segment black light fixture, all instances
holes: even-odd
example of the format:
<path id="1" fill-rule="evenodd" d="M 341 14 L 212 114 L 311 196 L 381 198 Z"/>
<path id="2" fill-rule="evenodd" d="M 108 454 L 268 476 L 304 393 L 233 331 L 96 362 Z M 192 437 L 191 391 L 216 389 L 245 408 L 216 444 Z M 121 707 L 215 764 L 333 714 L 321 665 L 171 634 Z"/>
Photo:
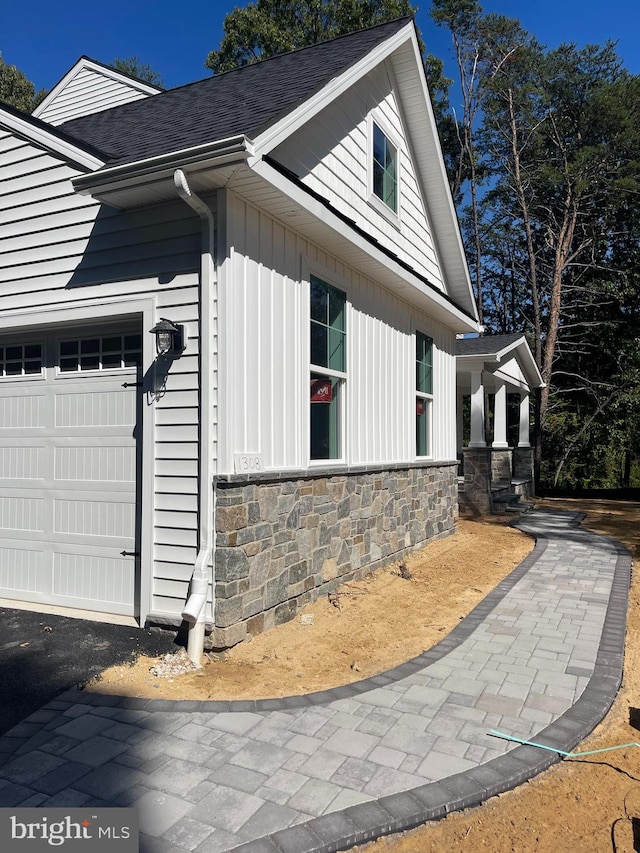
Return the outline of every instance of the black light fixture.
<path id="1" fill-rule="evenodd" d="M 158 356 L 170 356 L 177 357 L 181 355 L 185 348 L 184 341 L 184 326 L 174 323 L 162 317 L 150 331 L 156 338 L 156 349 Z"/>

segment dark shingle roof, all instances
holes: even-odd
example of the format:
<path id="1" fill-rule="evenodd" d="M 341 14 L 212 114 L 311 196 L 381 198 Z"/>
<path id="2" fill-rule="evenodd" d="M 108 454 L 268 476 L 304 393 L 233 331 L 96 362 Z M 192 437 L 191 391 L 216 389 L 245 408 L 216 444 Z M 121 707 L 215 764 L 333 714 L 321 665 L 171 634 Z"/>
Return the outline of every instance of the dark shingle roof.
<path id="1" fill-rule="evenodd" d="M 243 134 L 252 138 L 284 116 L 412 20 L 406 17 L 279 56 L 98 113 L 74 119 L 61 125 L 65 133 L 100 150 L 109 156 L 108 166 L 119 165 Z"/>
<path id="2" fill-rule="evenodd" d="M 521 333 L 500 335 L 491 335 L 476 337 L 456 339 L 456 355 L 461 356 L 473 356 L 494 355 L 516 342 L 523 339 L 524 335 Z"/>

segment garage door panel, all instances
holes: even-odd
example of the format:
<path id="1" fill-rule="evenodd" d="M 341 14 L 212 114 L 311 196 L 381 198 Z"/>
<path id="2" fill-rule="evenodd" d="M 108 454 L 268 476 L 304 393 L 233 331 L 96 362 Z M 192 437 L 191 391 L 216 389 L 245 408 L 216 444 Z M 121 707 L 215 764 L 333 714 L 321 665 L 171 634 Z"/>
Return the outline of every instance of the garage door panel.
<path id="1" fill-rule="evenodd" d="M 45 448 L 42 443 L 34 444 L 20 444 L 17 439 L 15 443 L 4 442 L 0 447 L 0 481 L 11 480 L 44 480 L 46 473 L 46 459 Z"/>
<path id="2" fill-rule="evenodd" d="M 38 596 L 38 601 L 44 593 L 45 581 L 45 556 L 44 551 L 32 545 L 28 545 L 23 542 L 7 540 L 3 537 L 2 545 L 0 545 L 0 587 L 5 595 L 10 592 L 21 593 L 30 593 Z"/>
<path id="3" fill-rule="evenodd" d="M 45 531 L 45 502 L 43 498 L 37 498 L 29 496 L 0 496 L 0 530 L 32 533 Z"/>
<path id="4" fill-rule="evenodd" d="M 102 537 L 132 540 L 135 535 L 135 506 L 129 501 L 64 499 L 54 500 L 54 533 L 65 534 L 79 536 Z"/>
<path id="5" fill-rule="evenodd" d="M 74 550 L 72 546 L 65 547 L 60 545 L 55 548 L 53 555 L 52 593 L 56 598 L 63 599 L 71 606 L 92 606 L 104 609 L 105 605 L 118 605 L 118 612 L 127 607 L 130 613 L 130 605 L 134 598 L 134 582 L 133 557 L 118 556 L 109 550 L 92 549 L 93 553 L 88 555 L 82 551 Z"/>
<path id="6" fill-rule="evenodd" d="M 13 392 L 8 396 L 0 397 L 0 434 L 4 436 L 12 430 L 28 430 L 44 428 L 46 424 L 46 397 L 44 393 L 34 395 L 32 385 Z"/>
<path id="7" fill-rule="evenodd" d="M 110 389 L 102 392 L 76 392 L 56 393 L 55 416 L 55 423 L 57 428 L 74 428 L 93 429 L 97 427 L 135 427 L 136 415 L 136 402 L 135 395 L 128 390 L 120 390 Z"/>
<path id="8" fill-rule="evenodd" d="M 71 481 L 113 483 L 135 483 L 136 471 L 136 456 L 135 447 L 103 446 L 88 446 L 78 443 L 55 448 L 55 460 L 54 475 L 56 481 L 64 480 Z"/>

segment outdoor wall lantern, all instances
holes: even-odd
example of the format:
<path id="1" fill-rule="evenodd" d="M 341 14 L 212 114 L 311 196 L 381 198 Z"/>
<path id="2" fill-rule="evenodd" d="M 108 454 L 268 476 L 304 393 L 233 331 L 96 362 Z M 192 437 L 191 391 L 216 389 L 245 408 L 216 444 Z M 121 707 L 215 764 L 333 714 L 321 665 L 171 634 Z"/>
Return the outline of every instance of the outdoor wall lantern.
<path id="1" fill-rule="evenodd" d="M 185 349 L 184 340 L 184 326 L 173 323 L 167 319 L 161 318 L 159 322 L 149 331 L 156 336 L 156 347 L 157 355 L 163 357 L 179 357 Z"/>

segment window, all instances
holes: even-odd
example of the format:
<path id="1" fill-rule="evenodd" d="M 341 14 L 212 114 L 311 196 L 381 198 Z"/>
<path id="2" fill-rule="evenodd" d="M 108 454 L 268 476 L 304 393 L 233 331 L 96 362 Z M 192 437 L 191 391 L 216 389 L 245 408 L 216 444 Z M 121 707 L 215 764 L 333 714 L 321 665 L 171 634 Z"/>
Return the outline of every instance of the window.
<path id="1" fill-rule="evenodd" d="M 74 373 L 97 370 L 107 370 L 139 367 L 141 363 L 141 352 L 142 342 L 140 334 L 130 334 L 116 335 L 61 341 L 59 345 L 59 372 L 64 373 Z"/>
<path id="2" fill-rule="evenodd" d="M 431 456 L 431 409 L 433 394 L 433 342 L 431 338 L 419 332 L 416 332 L 416 397 L 415 401 L 416 409 L 416 456 L 422 457 Z"/>
<path id="3" fill-rule="evenodd" d="M 374 195 L 378 197 L 390 210 L 397 214 L 398 210 L 398 183 L 397 172 L 398 152 L 396 147 L 374 121 L 373 126 L 373 154 L 372 161 L 373 169 L 372 173 L 373 179 L 372 187 Z"/>
<path id="4" fill-rule="evenodd" d="M 346 343 L 345 322 L 346 294 L 312 275 L 310 282 L 310 457 L 314 460 L 342 458 L 342 418 L 341 409 L 346 377 Z"/>
<path id="5" fill-rule="evenodd" d="M 5 378 L 31 376 L 42 376 L 42 344 L 36 344 L 17 344 L 0 347 L 0 378 Z"/>

